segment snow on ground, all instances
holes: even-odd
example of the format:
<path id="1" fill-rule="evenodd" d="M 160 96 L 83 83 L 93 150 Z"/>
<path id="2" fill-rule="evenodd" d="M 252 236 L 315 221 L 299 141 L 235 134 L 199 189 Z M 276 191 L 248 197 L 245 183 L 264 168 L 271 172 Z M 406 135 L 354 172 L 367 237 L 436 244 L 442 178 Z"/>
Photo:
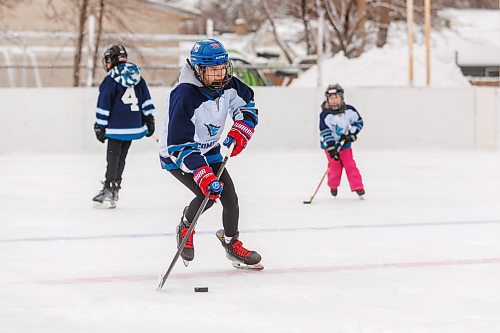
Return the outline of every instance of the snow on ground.
<path id="1" fill-rule="evenodd" d="M 431 35 L 431 85 L 437 87 L 468 86 L 468 82 L 456 64 L 456 57 L 464 64 L 497 64 L 500 57 L 500 11 L 488 10 L 447 10 L 439 14 L 448 19 L 451 28 L 433 29 Z M 332 82 L 339 82 L 347 86 L 408 86 L 408 53 L 406 25 L 402 23 L 393 23 L 389 29 L 388 44 L 382 48 L 369 49 L 356 59 L 348 59 L 342 54 L 337 54 L 332 58 L 324 59 L 322 65 L 322 87 Z M 426 85 L 426 67 L 424 37 L 422 27 L 414 26 L 414 86 L 422 86 Z M 317 66 L 314 66 L 292 82 L 291 86 L 305 87 L 317 85 Z"/>
<path id="2" fill-rule="evenodd" d="M 338 82 L 345 86 L 370 87 L 376 86 L 393 87 L 408 85 L 408 52 L 406 47 L 387 45 L 385 47 L 372 49 L 362 54 L 359 58 L 349 59 L 342 54 L 324 60 L 322 64 L 322 87 L 334 82 Z M 443 61 L 432 54 L 431 59 L 432 68 L 431 77 L 432 86 L 438 87 L 469 86 L 467 79 L 463 76 L 458 67 L 449 59 Z M 424 47 L 415 45 L 414 72 L 414 86 L 425 86 L 426 82 Z M 317 66 L 314 66 L 292 82 L 291 87 L 307 87 L 316 86 L 317 74 Z"/>
<path id="3" fill-rule="evenodd" d="M 135 154 L 132 147 L 127 163 L 119 207 L 114 210 L 94 210 L 89 200 L 97 190 L 104 170 L 104 155 L 46 156 L 0 156 L 0 284 L 0 332 L 149 332 L 153 331 L 248 332 L 499 332 L 500 278 L 500 211 L 498 207 L 500 155 L 496 152 L 448 151 L 355 151 L 355 157 L 363 175 L 367 194 L 364 202 L 349 192 L 345 177 L 338 198 L 331 197 L 325 184 L 311 206 L 302 204 L 312 193 L 325 169 L 324 155 L 319 151 L 259 153 L 251 151 L 229 161 L 228 167 L 236 184 L 241 206 L 240 237 L 246 246 L 262 253 L 265 270 L 261 272 L 245 272 L 232 269 L 213 233 L 220 228 L 221 206 L 217 205 L 201 217 L 195 238 L 196 260 L 186 269 L 179 262 L 162 292 L 156 290 L 158 276 L 166 270 L 175 252 L 174 230 L 184 206 L 192 196 L 173 177 L 161 170 L 155 153 Z M 194 286 L 209 286 L 209 293 L 193 293 Z"/>

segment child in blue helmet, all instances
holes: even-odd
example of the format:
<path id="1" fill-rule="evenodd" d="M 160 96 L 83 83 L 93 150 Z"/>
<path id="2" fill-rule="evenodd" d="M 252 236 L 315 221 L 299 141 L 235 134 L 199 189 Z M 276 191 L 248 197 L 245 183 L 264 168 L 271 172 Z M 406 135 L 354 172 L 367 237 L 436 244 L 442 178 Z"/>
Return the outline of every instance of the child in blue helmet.
<path id="1" fill-rule="evenodd" d="M 220 42 L 213 38 L 196 42 L 192 48 L 186 65 L 182 68 L 178 84 L 170 93 L 167 99 L 167 107 L 159 140 L 160 144 L 160 157 L 162 168 L 167 170 L 191 191 L 196 196 L 184 210 L 180 223 L 177 228 L 178 245 L 186 235 L 189 227 L 205 196 L 210 192 L 210 197 L 206 209 L 210 208 L 219 197 L 223 207 L 223 230 L 218 230 L 217 235 L 227 253 L 229 259 L 245 265 L 256 265 L 262 260 L 258 252 L 247 250 L 239 239 L 238 225 L 239 213 L 238 199 L 233 182 L 226 168 L 218 180 L 216 176 L 223 158 L 220 152 L 220 141 L 228 114 L 234 122 L 223 144 L 229 146 L 232 142 L 236 144 L 231 156 L 237 156 L 244 150 L 252 136 L 258 121 L 257 110 L 253 101 L 254 93 L 251 88 L 232 75 L 232 65 L 228 57 L 228 53 Z M 181 255 L 186 263 L 193 260 L 194 256 L 193 232 L 188 238 Z"/>
<path id="2" fill-rule="evenodd" d="M 154 115 L 155 109 L 145 80 L 141 77 L 139 69 L 135 64 L 127 62 L 127 53 L 123 45 L 113 45 L 104 52 L 103 65 L 107 73 L 99 88 L 99 95 L 97 103 L 96 118 L 94 129 L 97 139 L 103 143 L 108 140 L 106 157 L 107 165 L 103 189 L 92 199 L 98 208 L 115 208 L 118 200 L 118 192 L 121 187 L 122 175 L 125 165 L 125 161 L 132 141 L 153 135 L 155 128 Z"/>

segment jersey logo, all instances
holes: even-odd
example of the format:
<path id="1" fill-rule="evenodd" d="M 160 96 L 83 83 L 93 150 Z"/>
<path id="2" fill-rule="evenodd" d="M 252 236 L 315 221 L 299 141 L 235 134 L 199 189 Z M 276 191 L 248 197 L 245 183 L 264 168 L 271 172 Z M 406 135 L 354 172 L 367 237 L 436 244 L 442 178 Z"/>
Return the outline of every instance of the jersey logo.
<path id="1" fill-rule="evenodd" d="M 342 136 L 343 132 L 343 128 L 337 125 L 335 125 L 335 132 L 339 137 Z"/>
<path id="2" fill-rule="evenodd" d="M 220 128 L 220 126 L 216 126 L 211 124 L 204 124 L 206 127 L 210 136 L 212 137 L 217 135 L 217 133 Z"/>

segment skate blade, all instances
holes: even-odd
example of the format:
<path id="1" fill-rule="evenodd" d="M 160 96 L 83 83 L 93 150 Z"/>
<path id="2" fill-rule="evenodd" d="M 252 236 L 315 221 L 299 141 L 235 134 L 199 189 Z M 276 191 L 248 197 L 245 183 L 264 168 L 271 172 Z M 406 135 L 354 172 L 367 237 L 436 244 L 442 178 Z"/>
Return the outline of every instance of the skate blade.
<path id="1" fill-rule="evenodd" d="M 359 198 L 361 200 L 365 200 L 364 195 L 360 195 Z"/>
<path id="2" fill-rule="evenodd" d="M 245 264 L 238 261 L 232 261 L 232 266 L 237 269 L 248 270 L 256 271 L 260 271 L 264 269 L 263 265 L 259 263 L 258 264 L 250 265 Z"/>
<path id="3" fill-rule="evenodd" d="M 102 202 L 95 202 L 94 204 L 94 208 L 99 209 L 112 209 L 116 208 L 116 202 L 115 202 L 111 200 L 105 200 Z"/>
<path id="4" fill-rule="evenodd" d="M 187 267 L 189 266 L 190 261 L 188 261 L 184 259 L 182 259 L 184 266 Z"/>

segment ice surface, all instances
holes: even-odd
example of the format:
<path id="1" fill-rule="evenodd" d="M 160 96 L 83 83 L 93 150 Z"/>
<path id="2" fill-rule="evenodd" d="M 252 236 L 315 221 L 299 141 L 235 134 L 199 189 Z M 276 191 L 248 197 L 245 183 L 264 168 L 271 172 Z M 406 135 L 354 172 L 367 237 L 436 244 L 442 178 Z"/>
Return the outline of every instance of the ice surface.
<path id="1" fill-rule="evenodd" d="M 326 167 L 324 155 L 319 150 L 292 152 L 248 152 L 229 161 L 228 168 L 235 182 L 240 200 L 241 215 L 240 222 L 241 239 L 248 248 L 258 250 L 263 256 L 264 272 L 250 272 L 233 269 L 214 234 L 221 226 L 221 205 L 216 205 L 200 218 L 195 239 L 196 257 L 187 269 L 179 261 L 162 292 L 156 290 L 158 276 L 167 269 L 175 250 L 174 230 L 184 206 L 192 195 L 167 172 L 161 170 L 155 153 L 135 154 L 132 146 L 127 162 L 118 208 L 114 210 L 94 210 L 90 199 L 99 188 L 104 171 L 104 155 L 53 156 L 0 156 L 0 332 L 383 332 L 500 332 L 500 156 L 499 152 L 459 151 L 355 151 L 355 157 L 365 181 L 366 200 L 361 201 L 349 190 L 345 177 L 337 198 L 331 197 L 325 183 L 311 206 L 301 203 L 312 194 Z M 194 287 L 209 287 L 209 293 L 194 293 Z"/>

